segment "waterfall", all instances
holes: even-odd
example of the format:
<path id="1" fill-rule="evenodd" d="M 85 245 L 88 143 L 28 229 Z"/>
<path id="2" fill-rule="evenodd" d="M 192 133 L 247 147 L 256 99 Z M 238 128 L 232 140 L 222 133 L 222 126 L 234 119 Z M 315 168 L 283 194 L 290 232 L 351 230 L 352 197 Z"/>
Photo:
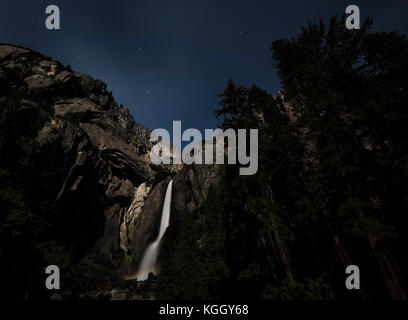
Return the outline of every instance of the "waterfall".
<path id="1" fill-rule="evenodd" d="M 171 205 L 172 183 L 171 179 L 167 187 L 163 206 L 159 233 L 155 241 L 148 245 L 147 249 L 146 249 L 140 264 L 137 274 L 137 278 L 139 281 L 143 281 L 147 279 L 150 272 L 156 273 L 156 262 L 158 254 L 160 247 L 160 242 L 169 224 L 170 216 Z"/>

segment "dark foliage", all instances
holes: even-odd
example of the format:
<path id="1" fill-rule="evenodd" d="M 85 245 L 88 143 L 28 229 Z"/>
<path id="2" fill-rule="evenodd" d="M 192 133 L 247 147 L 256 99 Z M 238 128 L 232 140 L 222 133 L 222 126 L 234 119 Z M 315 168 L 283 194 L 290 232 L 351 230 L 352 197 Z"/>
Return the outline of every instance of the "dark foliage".
<path id="1" fill-rule="evenodd" d="M 176 247 L 176 256 L 163 271 L 159 279 L 162 298 L 224 298 L 228 297 L 277 299 L 388 298 L 398 299 L 407 298 L 407 241 L 408 177 L 407 173 L 408 139 L 407 97 L 408 91 L 408 42 L 404 37 L 395 33 L 370 33 L 371 20 L 367 20 L 360 30 L 346 30 L 343 20 L 333 18 L 327 27 L 321 22 L 307 25 L 295 39 L 274 41 L 272 47 L 274 64 L 282 81 L 282 91 L 275 97 L 255 86 L 249 88 L 237 86 L 230 79 L 223 94 L 216 115 L 222 118 L 221 128 L 259 128 L 259 168 L 257 176 L 240 177 L 236 168 L 228 167 L 222 183 L 210 193 L 203 211 L 206 222 L 200 224 L 200 232 L 182 231 Z M 359 265 L 361 273 L 361 289 L 358 293 L 344 289 L 345 267 L 351 264 Z"/>

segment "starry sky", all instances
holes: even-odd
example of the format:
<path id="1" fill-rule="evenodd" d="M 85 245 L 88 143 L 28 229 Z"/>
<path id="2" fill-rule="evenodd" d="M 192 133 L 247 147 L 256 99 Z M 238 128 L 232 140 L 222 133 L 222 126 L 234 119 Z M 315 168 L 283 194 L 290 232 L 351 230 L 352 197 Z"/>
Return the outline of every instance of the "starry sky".
<path id="1" fill-rule="evenodd" d="M 369 16 L 374 17 L 374 31 L 397 31 L 408 35 L 408 0 L 389 0 L 385 1 L 371 0 L 352 1 L 334 0 L 231 0 L 118 0 L 114 1 L 100 0 L 0 0 L 0 42 L 18 44 L 38 51 L 80 72 L 88 74 L 105 82 L 118 103 L 126 105 L 138 122 L 152 129 L 165 128 L 171 132 L 172 120 L 182 120 L 183 130 L 192 127 L 200 130 L 215 128 L 218 122 L 213 112 L 217 107 L 218 94 L 222 92 L 229 78 L 242 85 L 256 84 L 274 94 L 280 87 L 280 82 L 272 65 L 270 48 L 272 41 L 283 38 L 293 38 L 308 20 L 315 21 L 320 17 L 327 21 L 333 15 L 341 16 L 349 4 L 359 5 L 362 20 Z M 47 30 L 44 23 L 46 18 L 45 7 L 52 4 L 58 5 L 61 11 L 61 30 Z"/>

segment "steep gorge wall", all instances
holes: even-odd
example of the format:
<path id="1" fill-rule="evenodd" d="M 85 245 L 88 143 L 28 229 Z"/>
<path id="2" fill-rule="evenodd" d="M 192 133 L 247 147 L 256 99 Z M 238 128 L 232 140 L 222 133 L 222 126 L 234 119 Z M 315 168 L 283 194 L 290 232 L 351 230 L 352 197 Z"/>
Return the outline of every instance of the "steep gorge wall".
<path id="1" fill-rule="evenodd" d="M 26 112 L 30 115 L 41 113 L 41 119 L 33 138 L 18 137 L 15 143 L 28 153 L 37 145 L 43 145 L 55 141 L 61 141 L 64 161 L 68 164 L 65 176 L 56 193 L 55 201 L 62 223 L 60 238 L 69 248 L 75 259 L 79 259 L 89 252 L 110 252 L 119 248 L 126 252 L 131 248 L 131 240 L 135 233 L 144 234 L 152 229 L 149 224 L 154 223 L 161 204 L 161 183 L 153 190 L 157 180 L 156 174 L 164 172 L 162 166 L 151 166 L 149 152 L 152 146 L 150 140 L 150 130 L 136 123 L 126 107 L 117 104 L 104 83 L 89 76 L 74 71 L 60 63 L 28 49 L 10 45 L 0 45 L 0 103 L 4 119 L 12 113 Z M 175 166 L 166 167 L 165 174 L 173 174 L 179 169 Z M 152 196 L 142 214 L 145 200 L 151 192 Z M 144 216 L 142 223 L 136 224 L 139 216 Z M 139 224 L 139 230 L 134 229 Z"/>
<path id="2" fill-rule="evenodd" d="M 198 213 L 205 200 L 210 185 L 217 182 L 219 165 L 152 165 L 149 153 L 153 145 L 150 141 L 150 130 L 137 123 L 124 106 L 117 104 L 104 83 L 91 77 L 71 70 L 71 68 L 31 50 L 11 45 L 0 45 L 0 89 L 1 123 L 5 123 L 16 114 L 27 114 L 29 121 L 35 118 L 32 135 L 25 134 L 26 130 L 17 130 L 19 136 L 9 136 L 7 130 L 14 131 L 13 126 L 21 124 L 13 123 L 11 127 L 4 126 L 0 133 L 0 150 L 5 156 L 13 143 L 22 151 L 17 160 L 19 167 L 24 161 L 38 157 L 34 150 L 47 150 L 44 146 L 55 143 L 60 146 L 56 154 L 47 154 L 44 159 L 61 159 L 52 170 L 62 171 L 62 176 L 53 188 L 52 194 L 44 196 L 55 204 L 57 219 L 55 239 L 58 245 L 66 247 L 70 255 L 71 263 L 75 264 L 88 255 L 101 254 L 112 261 L 117 258 L 117 253 L 121 251 L 120 272 L 123 277 L 134 272 L 147 246 L 157 236 L 166 188 L 169 181 L 173 178 L 173 192 L 171 208 L 170 225 L 164 236 L 158 262 L 163 261 L 169 257 L 179 230 L 182 214 L 187 211 Z M 41 177 L 35 182 L 33 187 L 48 183 Z M 2 159 L 7 163 L 7 156 Z M 104 282 L 109 287 L 109 280 Z"/>

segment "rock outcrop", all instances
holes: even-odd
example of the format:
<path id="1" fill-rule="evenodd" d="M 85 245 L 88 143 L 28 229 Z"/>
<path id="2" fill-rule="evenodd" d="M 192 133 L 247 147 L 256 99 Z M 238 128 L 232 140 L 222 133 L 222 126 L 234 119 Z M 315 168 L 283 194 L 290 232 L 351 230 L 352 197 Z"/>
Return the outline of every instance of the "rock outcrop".
<path id="1" fill-rule="evenodd" d="M 171 220 L 166 242 L 171 242 L 171 234 L 178 222 L 178 214 L 186 209 L 195 211 L 202 205 L 209 187 L 216 179 L 216 167 L 211 165 L 199 166 L 168 165 L 156 166 L 151 164 L 149 153 L 151 149 L 150 130 L 137 123 L 123 105 L 117 104 L 104 83 L 91 77 L 71 70 L 71 68 L 31 50 L 11 45 L 0 45 L 0 104 L 4 112 L 25 111 L 41 115 L 32 138 L 15 141 L 28 152 L 37 145 L 45 145 L 54 141 L 60 141 L 63 149 L 62 157 L 67 168 L 54 200 L 62 221 L 59 237 L 69 249 L 75 262 L 90 253 L 100 253 L 110 255 L 119 249 L 130 259 L 125 259 L 124 273 L 133 271 L 146 246 L 157 236 L 166 185 L 172 177 L 174 185 Z"/>
<path id="2" fill-rule="evenodd" d="M 36 52 L 27 49 L 9 45 L 0 45 L 0 102 L 5 105 L 14 96 L 16 108 L 35 110 L 48 110 L 44 115 L 44 120 L 41 124 L 35 137 L 35 142 L 42 145 L 60 138 L 69 167 L 55 201 L 66 223 L 64 238 L 78 258 L 94 250 L 101 252 L 120 248 L 126 252 L 130 247 L 130 242 L 146 199 L 157 180 L 156 174 L 163 171 L 161 167 L 151 165 L 149 153 L 152 146 L 149 140 L 151 131 L 134 121 L 127 108 L 122 105 L 117 104 L 104 83 L 89 76 L 74 71 Z M 160 193 L 156 190 L 150 203 L 160 207 L 161 200 L 155 196 Z M 173 174 L 178 170 L 174 165 L 165 169 L 168 174 Z M 155 220 L 143 217 L 144 225 Z M 150 211 L 144 215 L 150 215 Z"/>

